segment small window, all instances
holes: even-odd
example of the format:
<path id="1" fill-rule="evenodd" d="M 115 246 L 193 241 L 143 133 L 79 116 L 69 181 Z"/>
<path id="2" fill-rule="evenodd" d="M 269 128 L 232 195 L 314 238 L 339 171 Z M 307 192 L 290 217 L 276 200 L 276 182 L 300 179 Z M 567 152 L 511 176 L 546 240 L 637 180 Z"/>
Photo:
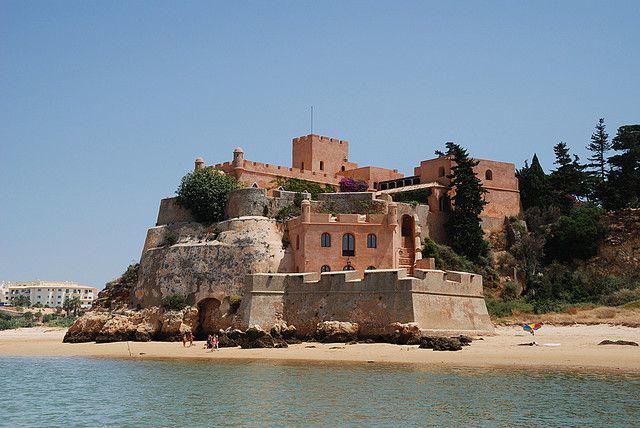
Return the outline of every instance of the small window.
<path id="1" fill-rule="evenodd" d="M 376 248 L 377 246 L 377 238 L 375 234 L 369 234 L 367 237 L 367 248 Z"/>
<path id="2" fill-rule="evenodd" d="M 302 162 L 301 165 L 301 170 L 304 170 L 304 162 Z"/>
<path id="3" fill-rule="evenodd" d="M 324 170 L 324 162 L 322 161 L 320 161 L 320 170 Z"/>
<path id="4" fill-rule="evenodd" d="M 300 249 L 300 238 L 298 234 L 296 237 L 296 249 Z"/>
<path id="5" fill-rule="evenodd" d="M 485 180 L 493 180 L 493 174 L 491 170 L 487 170 L 485 173 Z"/>
<path id="6" fill-rule="evenodd" d="M 331 237 L 329 233 L 323 233 L 321 236 L 321 247 L 331 247 Z"/>
<path id="7" fill-rule="evenodd" d="M 442 165 L 440 168 L 439 166 L 438 173 L 438 177 L 444 177 L 445 175 L 445 169 Z"/>
<path id="8" fill-rule="evenodd" d="M 345 169 L 346 169 L 344 165 L 341 167 L 341 171 L 345 171 Z"/>
<path id="9" fill-rule="evenodd" d="M 331 271 L 330 266 L 326 265 L 323 265 L 321 268 L 321 272 L 329 272 Z"/>
<path id="10" fill-rule="evenodd" d="M 350 264 L 346 264 L 348 265 L 344 266 L 343 271 L 352 271 L 356 269 Z"/>
<path id="11" fill-rule="evenodd" d="M 351 234 L 346 234 L 343 236 L 342 245 L 342 256 L 348 257 L 351 256 L 355 256 L 355 237 Z"/>
<path id="12" fill-rule="evenodd" d="M 368 270 L 374 270 L 376 269 L 375 266 L 369 266 L 365 269 Z"/>

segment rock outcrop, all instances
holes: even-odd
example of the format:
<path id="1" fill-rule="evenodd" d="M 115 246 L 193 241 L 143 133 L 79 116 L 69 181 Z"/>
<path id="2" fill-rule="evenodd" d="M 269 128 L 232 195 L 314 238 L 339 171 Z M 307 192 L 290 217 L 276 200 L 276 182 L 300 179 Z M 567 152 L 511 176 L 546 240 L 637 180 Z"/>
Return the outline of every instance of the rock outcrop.
<path id="1" fill-rule="evenodd" d="M 639 346 L 638 342 L 619 340 L 614 341 L 612 340 L 604 340 L 597 344 L 600 345 L 618 345 L 635 346 Z"/>
<path id="2" fill-rule="evenodd" d="M 325 343 L 334 343 L 341 342 L 345 343 L 357 340 L 360 329 L 359 324 L 350 322 L 330 321 L 324 321 L 317 324 L 315 335 L 316 340 Z"/>
<path id="3" fill-rule="evenodd" d="M 458 338 L 453 338 L 434 336 L 423 337 L 420 343 L 419 348 L 426 349 L 432 349 L 435 351 L 458 351 L 462 349 L 462 344 Z"/>
<path id="4" fill-rule="evenodd" d="M 120 341 L 180 340 L 182 334 L 196 329 L 198 321 L 198 313 L 196 308 L 188 307 L 180 311 L 166 311 L 156 306 L 138 311 L 99 311 L 95 310 L 87 313 L 78 319 L 68 330 L 63 341 L 69 343 L 90 342 L 94 341 L 98 343 Z"/>
<path id="5" fill-rule="evenodd" d="M 385 328 L 383 339 L 386 342 L 403 345 L 415 345 L 419 344 L 422 336 L 420 329 L 417 323 L 401 323 L 398 322 L 391 324 Z"/>
<path id="6" fill-rule="evenodd" d="M 99 292 L 98 296 L 91 306 L 95 309 L 115 310 L 128 308 L 131 302 L 131 293 L 138 280 L 139 264 L 136 263 L 129 266 L 125 272 L 118 278 L 106 284 L 105 288 Z"/>

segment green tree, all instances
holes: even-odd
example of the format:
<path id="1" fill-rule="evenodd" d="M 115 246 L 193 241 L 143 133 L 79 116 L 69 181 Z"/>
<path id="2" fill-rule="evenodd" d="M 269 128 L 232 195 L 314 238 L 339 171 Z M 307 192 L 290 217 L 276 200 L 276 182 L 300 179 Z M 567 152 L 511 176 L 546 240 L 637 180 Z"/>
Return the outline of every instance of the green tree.
<path id="1" fill-rule="evenodd" d="M 628 207 L 636 207 L 640 206 L 640 125 L 628 125 L 619 127 L 610 147 L 618 153 L 608 158 L 611 169 L 608 176 L 607 189 L 606 195 L 604 199 L 604 206 L 608 209 L 618 209 Z"/>
<path id="2" fill-rule="evenodd" d="M 20 295 L 13 296 L 11 299 L 12 304 L 17 307 L 30 307 L 31 303 L 30 299 L 28 296 L 19 294 Z"/>
<path id="3" fill-rule="evenodd" d="M 66 312 L 66 316 L 69 317 L 71 312 L 73 312 L 75 318 L 76 315 L 77 317 L 78 311 L 81 305 L 81 301 L 79 297 L 77 296 L 73 296 L 75 297 L 66 297 L 63 303 L 63 308 Z"/>
<path id="4" fill-rule="evenodd" d="M 605 195 L 605 184 L 607 176 L 607 159 L 606 154 L 611 148 L 611 144 L 608 140 L 608 136 L 603 118 L 600 118 L 596 124 L 594 132 L 591 137 L 591 142 L 585 147 L 592 153 L 588 159 L 589 163 L 587 165 L 589 177 L 591 184 L 591 198 L 601 204 Z"/>
<path id="5" fill-rule="evenodd" d="M 482 187 L 481 182 L 474 171 L 479 162 L 472 159 L 464 148 L 452 142 L 448 142 L 446 146 L 447 156 L 451 157 L 453 164 L 451 171 L 449 189 L 453 195 L 452 199 L 453 207 L 445 227 L 451 248 L 457 253 L 466 257 L 473 262 L 480 263 L 488 254 L 489 248 L 480 225 L 480 214 L 487 203 L 484 199 L 484 194 L 488 192 Z"/>
<path id="6" fill-rule="evenodd" d="M 604 236 L 605 231 L 600 222 L 602 214 L 602 210 L 596 206 L 591 204 L 586 204 L 572 209 L 568 215 L 561 216 L 559 220 L 551 226 L 550 232 L 547 238 L 545 246 L 545 255 L 549 261 L 571 262 L 573 260 L 578 259 L 585 260 L 594 256 L 597 254 L 599 240 Z"/>
<path id="7" fill-rule="evenodd" d="M 569 153 L 569 149 L 563 141 L 553 147 L 556 158 L 554 164 L 558 165 L 557 169 L 551 172 L 550 179 L 551 188 L 557 200 L 557 204 L 567 213 L 581 197 L 587 196 L 588 193 L 587 178 L 585 171 L 586 166 L 580 164 L 578 155 L 573 155 L 573 160 Z"/>
<path id="8" fill-rule="evenodd" d="M 203 168 L 187 174 L 182 178 L 181 183 L 176 192 L 178 196 L 177 201 L 180 205 L 190 210 L 198 222 L 206 223 L 222 221 L 225 217 L 225 209 L 227 201 L 227 195 L 232 191 L 241 187 L 239 182 L 233 177 L 225 174 L 220 171 L 209 168 Z"/>
<path id="9" fill-rule="evenodd" d="M 523 208 L 525 210 L 532 207 L 540 207 L 547 206 L 550 201 L 550 189 L 548 177 L 542 168 L 538 159 L 537 154 L 534 154 L 530 166 L 525 161 L 525 166 L 516 172 L 516 176 L 519 181 L 520 196 Z"/>

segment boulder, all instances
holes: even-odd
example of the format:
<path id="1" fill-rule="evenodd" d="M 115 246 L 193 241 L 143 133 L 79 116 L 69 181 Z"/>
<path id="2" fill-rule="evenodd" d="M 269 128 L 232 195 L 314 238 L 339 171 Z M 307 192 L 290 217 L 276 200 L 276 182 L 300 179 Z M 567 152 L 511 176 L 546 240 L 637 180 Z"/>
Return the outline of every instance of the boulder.
<path id="1" fill-rule="evenodd" d="M 419 348 L 426 349 L 432 349 L 435 351 L 458 351 L 462 349 L 462 344 L 458 338 L 451 338 L 435 336 L 429 336 L 422 338 L 420 343 Z"/>
<path id="2" fill-rule="evenodd" d="M 335 321 L 324 321 L 317 324 L 315 335 L 315 337 L 319 342 L 328 343 L 333 343 L 340 342 L 345 343 L 357 340 L 360 328 L 358 323 Z"/>
<path id="3" fill-rule="evenodd" d="M 383 338 L 385 342 L 403 345 L 415 345 L 419 344 L 422 336 L 420 329 L 417 323 L 403 323 L 395 322 L 385 327 L 383 334 Z"/>
<path id="4" fill-rule="evenodd" d="M 291 325 L 290 326 L 283 322 L 273 325 L 270 331 L 271 336 L 275 339 L 280 339 L 289 344 L 300 343 L 302 342 L 295 337 L 296 333 L 296 329 L 295 326 Z"/>
<path id="5" fill-rule="evenodd" d="M 239 338 L 237 342 L 243 349 L 260 348 L 285 348 L 289 345 L 281 338 L 275 338 L 265 331 L 258 325 L 252 325 L 244 333 L 244 335 Z"/>

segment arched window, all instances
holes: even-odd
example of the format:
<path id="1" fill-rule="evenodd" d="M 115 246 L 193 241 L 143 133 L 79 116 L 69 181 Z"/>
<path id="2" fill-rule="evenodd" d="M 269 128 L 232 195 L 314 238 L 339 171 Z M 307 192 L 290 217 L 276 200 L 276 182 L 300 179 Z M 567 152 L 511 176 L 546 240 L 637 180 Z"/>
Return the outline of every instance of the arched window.
<path id="1" fill-rule="evenodd" d="M 376 269 L 375 266 L 369 266 L 365 269 L 368 270 L 374 270 Z"/>
<path id="2" fill-rule="evenodd" d="M 343 271 L 350 271 L 355 270 L 355 266 L 354 268 L 351 264 L 346 264 L 348 265 L 344 266 Z"/>
<path id="3" fill-rule="evenodd" d="M 493 174 L 491 170 L 487 170 L 485 173 L 485 180 L 493 180 Z"/>
<path id="4" fill-rule="evenodd" d="M 324 170 L 324 162 L 322 161 L 320 161 L 320 170 Z"/>
<path id="5" fill-rule="evenodd" d="M 341 171 L 345 171 L 345 169 L 346 169 L 344 165 L 341 167 Z"/>
<path id="6" fill-rule="evenodd" d="M 331 237 L 329 233 L 322 233 L 321 238 L 321 247 L 331 247 Z"/>
<path id="7" fill-rule="evenodd" d="M 321 268 L 321 272 L 329 272 L 331 271 L 330 266 L 326 265 L 323 265 Z"/>
<path id="8" fill-rule="evenodd" d="M 438 177 L 444 177 L 445 175 L 445 170 L 444 166 L 440 166 L 442 167 L 439 167 L 438 172 Z"/>
<path id="9" fill-rule="evenodd" d="M 355 256 L 355 239 L 354 235 L 350 234 L 345 234 L 344 236 L 343 234 L 342 245 L 342 256 L 348 257 L 351 256 Z"/>
<path id="10" fill-rule="evenodd" d="M 375 234 L 369 234 L 367 237 L 367 248 L 376 248 L 377 246 L 377 238 Z"/>
<path id="11" fill-rule="evenodd" d="M 298 250 L 300 247 L 300 238 L 298 234 L 296 237 L 296 249 Z"/>
<path id="12" fill-rule="evenodd" d="M 301 165 L 301 170 L 304 170 L 304 162 L 302 162 Z"/>

